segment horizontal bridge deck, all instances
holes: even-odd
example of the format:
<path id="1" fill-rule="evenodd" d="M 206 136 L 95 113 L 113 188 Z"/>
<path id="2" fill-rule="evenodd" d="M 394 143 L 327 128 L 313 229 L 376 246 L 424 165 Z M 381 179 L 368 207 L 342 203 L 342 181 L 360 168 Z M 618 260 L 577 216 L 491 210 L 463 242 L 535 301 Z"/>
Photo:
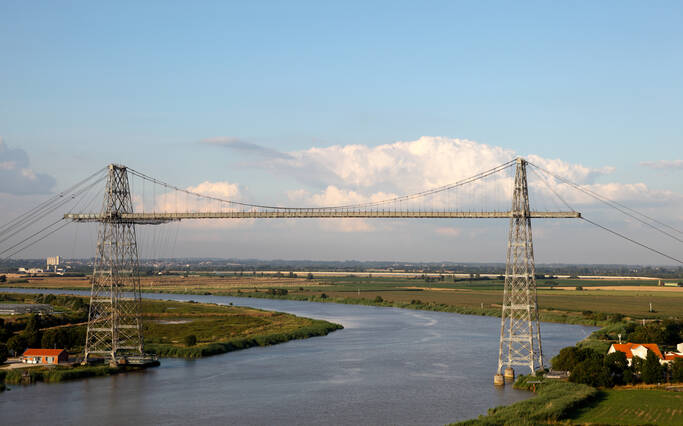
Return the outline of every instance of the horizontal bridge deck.
<path id="1" fill-rule="evenodd" d="M 82 214 L 70 213 L 64 215 L 64 219 L 82 222 L 103 222 L 107 221 L 141 223 L 160 223 L 172 221 L 192 219 L 247 219 L 292 218 L 442 218 L 501 219 L 515 217 L 523 217 L 523 213 L 508 211 L 431 211 L 369 210 L 365 211 L 359 210 L 335 210 L 298 209 L 294 210 L 268 211 L 239 211 L 217 212 L 179 213 L 124 213 L 114 217 L 98 214 Z M 531 218 L 581 218 L 581 213 L 573 211 L 560 211 L 556 212 L 538 211 L 531 211 L 527 216 Z"/>

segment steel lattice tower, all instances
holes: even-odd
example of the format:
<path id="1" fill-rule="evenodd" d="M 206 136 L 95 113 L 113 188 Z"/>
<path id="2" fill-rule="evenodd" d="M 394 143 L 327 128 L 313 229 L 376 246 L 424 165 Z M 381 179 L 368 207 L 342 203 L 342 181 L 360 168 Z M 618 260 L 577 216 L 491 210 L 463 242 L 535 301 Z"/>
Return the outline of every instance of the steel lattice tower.
<path id="1" fill-rule="evenodd" d="M 98 234 L 97 254 L 93 270 L 90 305 L 85 346 L 85 363 L 92 354 L 101 355 L 115 363 L 125 361 L 127 355 L 142 355 L 143 345 L 142 326 L 140 312 L 141 297 L 140 292 L 139 263 L 137 249 L 135 226 L 133 222 L 121 220 L 121 213 L 132 213 L 133 209 L 126 167 L 110 164 L 106 190 Z"/>
<path id="2" fill-rule="evenodd" d="M 514 379 L 513 366 L 528 366 L 532 373 L 543 366 L 535 277 L 535 269 L 526 170 L 526 161 L 518 157 L 515 176 L 507 253 L 507 258 L 501 321 L 500 345 L 496 383 L 502 385 L 501 368 L 505 366 L 505 379 Z"/>

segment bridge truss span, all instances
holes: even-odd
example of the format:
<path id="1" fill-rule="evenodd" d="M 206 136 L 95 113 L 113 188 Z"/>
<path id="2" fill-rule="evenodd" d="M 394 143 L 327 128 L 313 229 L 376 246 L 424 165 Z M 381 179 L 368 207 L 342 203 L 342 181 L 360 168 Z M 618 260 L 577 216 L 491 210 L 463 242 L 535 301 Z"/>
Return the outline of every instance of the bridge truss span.
<path id="1" fill-rule="evenodd" d="M 157 224 L 179 220 L 216 219 L 254 219 L 319 218 L 371 218 L 398 219 L 403 218 L 426 219 L 509 219 L 521 215 L 513 211 L 422 211 L 404 210 L 400 211 L 370 210 L 347 211 L 343 210 L 294 209 L 292 210 L 260 211 L 199 212 L 179 213 L 124 213 L 117 216 L 115 220 L 123 222 L 145 224 Z M 528 218 L 550 219 L 567 218 L 581 218 L 581 213 L 574 211 L 559 211 L 555 212 L 537 211 L 528 212 Z M 113 218 L 98 214 L 83 214 L 69 213 L 64 215 L 64 219 L 80 222 L 104 222 Z"/>

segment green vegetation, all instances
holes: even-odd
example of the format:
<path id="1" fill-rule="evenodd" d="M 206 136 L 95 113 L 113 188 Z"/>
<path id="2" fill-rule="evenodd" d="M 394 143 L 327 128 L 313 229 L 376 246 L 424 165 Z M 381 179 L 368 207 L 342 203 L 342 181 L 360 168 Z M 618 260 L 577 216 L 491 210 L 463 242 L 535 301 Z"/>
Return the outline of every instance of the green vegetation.
<path id="1" fill-rule="evenodd" d="M 677 361 L 666 366 L 660 365 L 660 360 L 654 352 L 648 351 L 646 359 L 634 358 L 631 366 L 628 365 L 625 354 L 618 352 L 606 354 L 607 348 L 612 340 L 603 340 L 602 348 L 596 350 L 598 339 L 611 339 L 613 332 L 623 332 L 626 337 L 647 335 L 654 340 L 647 340 L 641 343 L 656 343 L 663 349 L 673 346 L 666 343 L 683 341 L 683 321 L 673 320 L 667 320 L 662 322 L 636 326 L 632 324 L 615 324 L 593 333 L 589 339 L 590 345 L 581 342 L 576 346 L 563 348 L 552 360 L 553 369 L 571 371 L 570 380 L 579 383 L 600 387 L 611 387 L 617 385 L 643 383 L 650 384 L 659 383 L 667 381 L 667 377 L 673 382 L 678 382 L 681 378 L 682 361 Z M 652 331 L 665 331 L 656 333 Z"/>
<path id="2" fill-rule="evenodd" d="M 576 410 L 568 417 L 573 423 L 582 424 L 640 424 L 677 425 L 683 424 L 683 393 L 652 389 L 625 389 L 621 390 L 605 390 L 600 392 L 596 398 L 584 406 Z"/>
<path id="3" fill-rule="evenodd" d="M 526 424 L 531 425 L 535 424 L 556 422 L 566 418 L 572 411 L 594 398 L 599 393 L 596 389 L 586 385 L 550 380 L 546 380 L 536 386 L 536 397 L 507 406 L 493 408 L 488 410 L 488 414 L 475 419 L 457 423 L 459 425 L 502 425 L 507 424 L 522 425 Z M 530 379 L 537 380 L 534 376 L 520 376 L 515 384 L 516 388 L 529 390 L 532 386 L 526 382 Z"/>
<path id="4" fill-rule="evenodd" d="M 124 372 L 140 370 L 146 368 L 139 366 L 127 366 L 111 367 L 107 365 L 101 365 L 99 366 L 80 366 L 76 367 L 58 366 L 49 366 L 35 367 L 24 369 L 0 370 L 0 382 L 7 384 L 16 384 L 42 382 L 49 383 L 53 383 L 84 378 L 111 375 Z"/>
<path id="5" fill-rule="evenodd" d="M 308 320 L 312 323 L 307 326 L 300 327 L 287 332 L 279 332 L 267 334 L 259 334 L 252 337 L 237 337 L 223 341 L 202 344 L 197 346 L 189 345 L 183 347 L 178 345 L 164 344 L 150 344 L 146 345 L 146 350 L 163 357 L 199 358 L 248 348 L 258 346 L 267 346 L 286 342 L 291 340 L 300 339 L 317 336 L 323 336 L 335 330 L 343 328 L 341 325 L 330 323 L 326 321 L 316 320 Z"/>
<path id="6" fill-rule="evenodd" d="M 14 303 L 27 303 L 50 304 L 57 313 L 46 315 L 29 314 L 0 318 L 0 344 L 6 345 L 9 355 L 18 356 L 28 347 L 39 348 L 66 348 L 75 353 L 81 350 L 85 335 L 85 328 L 71 325 L 87 321 L 88 305 L 82 297 L 69 296 L 12 294 L 2 293 L 0 297 L 0 301 Z"/>

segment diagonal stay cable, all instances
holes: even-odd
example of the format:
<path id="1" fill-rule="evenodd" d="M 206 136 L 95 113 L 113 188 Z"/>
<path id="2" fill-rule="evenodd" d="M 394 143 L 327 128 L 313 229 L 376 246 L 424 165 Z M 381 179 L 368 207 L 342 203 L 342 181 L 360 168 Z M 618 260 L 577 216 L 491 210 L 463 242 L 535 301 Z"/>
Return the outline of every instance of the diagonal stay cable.
<path id="1" fill-rule="evenodd" d="M 631 208 L 624 206 L 619 203 L 592 191 L 566 179 L 552 173 L 532 163 L 528 163 L 541 171 L 584 193 L 618 211 L 625 215 L 630 217 L 643 224 L 673 239 L 683 243 L 683 239 L 676 236 L 640 218 L 626 210 L 628 210 L 661 224 L 661 222 Z M 662 224 L 680 233 L 677 229 L 665 224 Z"/>
<path id="2" fill-rule="evenodd" d="M 106 170 L 106 167 L 99 170 L 68 188 L 45 201 L 39 204 L 33 208 L 9 221 L 1 226 L 0 227 L 0 235 L 6 233 L 8 228 L 11 228 L 17 226 L 38 214 L 45 209 L 62 198 L 67 194 L 75 190 Z"/>
<path id="3" fill-rule="evenodd" d="M 15 225 L 15 227 L 10 227 L 4 230 L 0 235 L 12 232 L 8 235 L 4 236 L 3 242 L 38 222 L 54 211 L 68 203 L 74 200 L 78 200 L 83 194 L 97 185 L 107 177 L 104 176 L 85 187 L 67 197 L 62 198 L 57 202 L 45 207 L 48 210 L 44 210 L 40 215 L 32 217 L 30 220 L 24 222 L 20 222 Z"/>
<path id="4" fill-rule="evenodd" d="M 43 232 L 48 229 L 65 219 L 61 218 L 56 221 L 48 225 L 32 234 L 20 241 L 0 252 L 0 256 L 1 255 L 13 249 L 27 241 Z"/>
<path id="5" fill-rule="evenodd" d="M 653 252 L 679 263 L 683 265 L 683 261 L 666 254 L 660 251 L 650 247 L 633 239 L 626 236 L 613 230 L 588 219 L 584 215 L 580 218 L 591 224 L 611 233 L 621 238 L 631 242 Z"/>
<path id="6" fill-rule="evenodd" d="M 62 225 L 54 229 L 36 240 L 31 242 L 18 250 L 15 251 L 0 261 L 4 261 L 10 258 L 28 248 L 43 240 L 73 222 L 65 221 Z M 60 219 L 61 221 L 65 219 Z"/>

